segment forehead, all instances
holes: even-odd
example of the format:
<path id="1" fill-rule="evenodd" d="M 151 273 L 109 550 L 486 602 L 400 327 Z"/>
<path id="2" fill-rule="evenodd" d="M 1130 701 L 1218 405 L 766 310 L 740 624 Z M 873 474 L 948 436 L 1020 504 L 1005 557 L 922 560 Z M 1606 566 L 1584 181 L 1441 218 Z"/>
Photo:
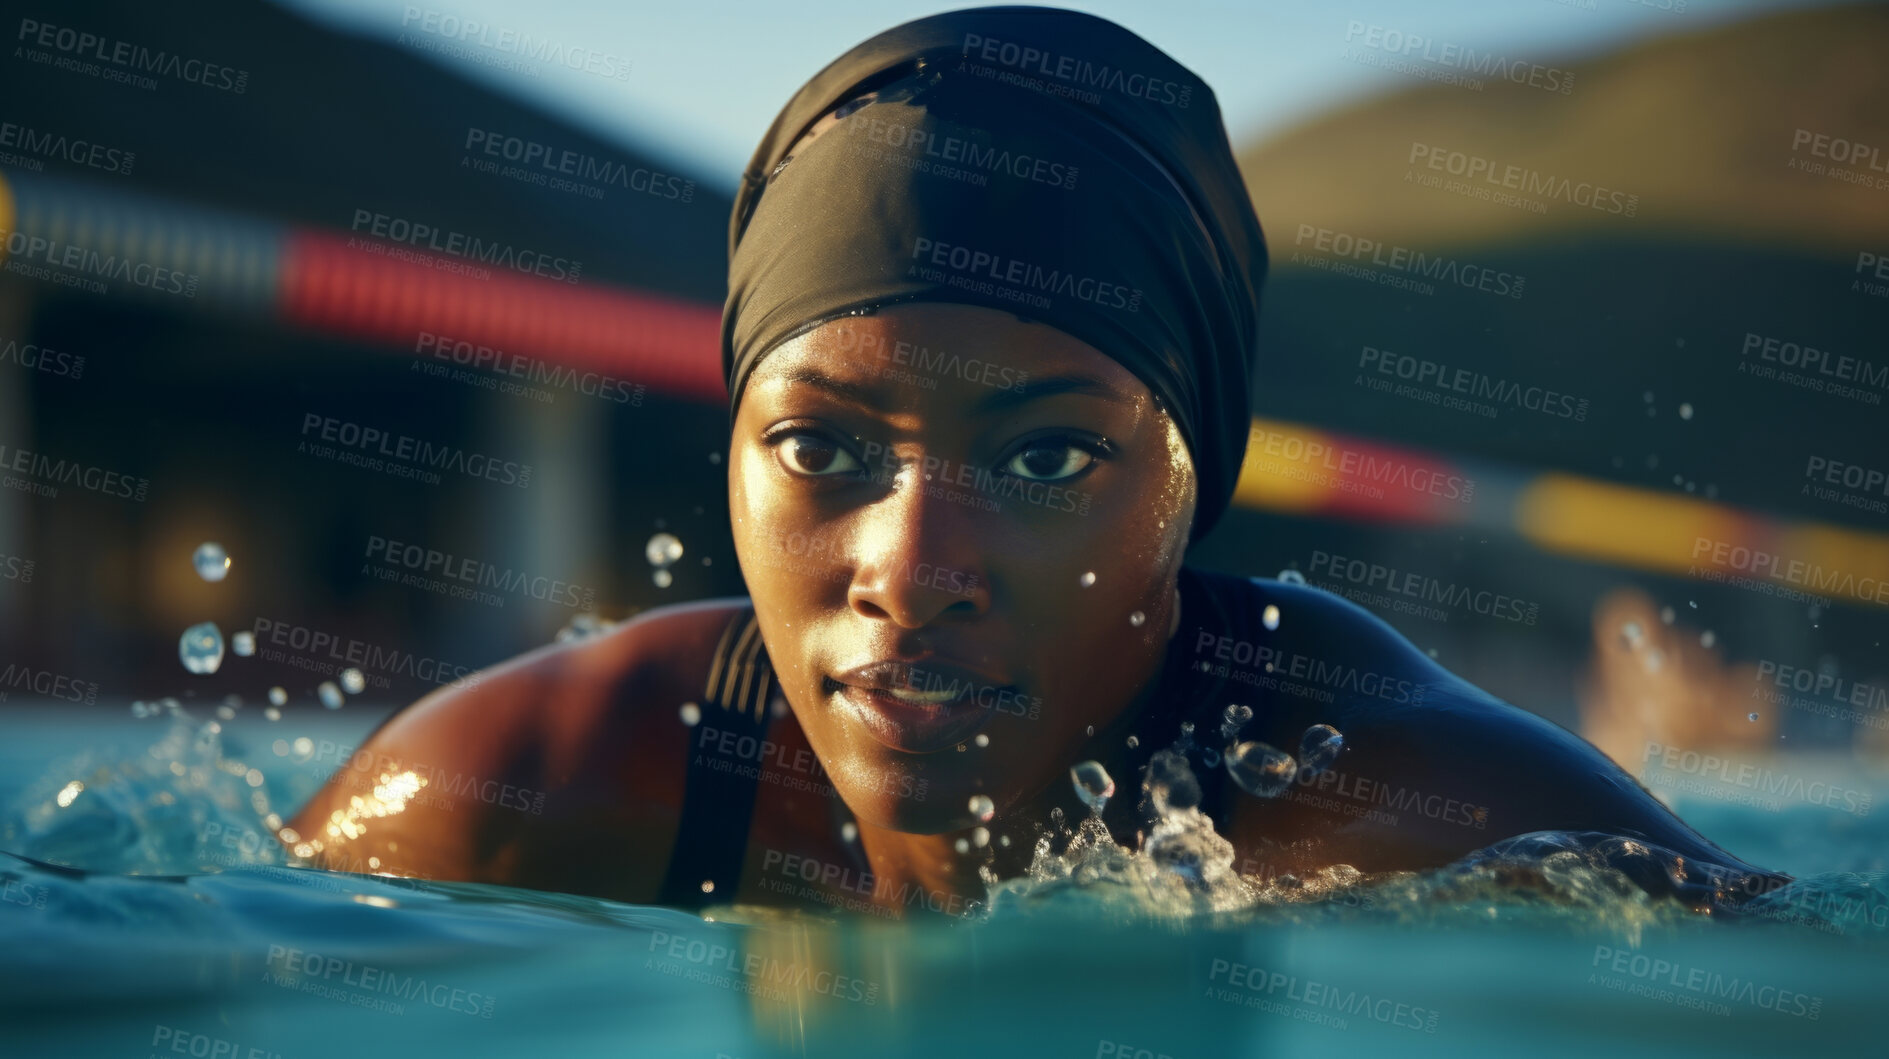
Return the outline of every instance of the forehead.
<path id="1" fill-rule="evenodd" d="M 746 389 L 785 387 L 793 376 L 810 369 L 849 382 L 874 385 L 889 380 L 911 384 L 896 388 L 946 398 L 953 396 L 973 397 L 995 385 L 1010 386 L 1020 380 L 1069 375 L 1089 376 L 1139 403 L 1153 398 L 1145 384 L 1114 359 L 1080 339 L 1046 324 L 1024 321 L 1010 313 L 986 307 L 948 303 L 905 303 L 884 308 L 870 316 L 850 316 L 828 321 L 780 345 L 759 361 Z"/>

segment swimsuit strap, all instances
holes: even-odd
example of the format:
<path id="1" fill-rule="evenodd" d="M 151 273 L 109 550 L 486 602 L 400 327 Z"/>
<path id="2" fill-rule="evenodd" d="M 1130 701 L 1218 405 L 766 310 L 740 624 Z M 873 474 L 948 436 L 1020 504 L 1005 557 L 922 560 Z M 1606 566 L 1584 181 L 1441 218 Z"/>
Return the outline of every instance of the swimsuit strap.
<path id="1" fill-rule="evenodd" d="M 731 901 L 742 876 L 760 771 L 760 762 L 691 750 L 676 837 L 658 902 L 671 907 L 698 907 L 708 902 Z M 730 619 L 711 658 L 702 702 L 700 724 L 711 724 L 736 738 L 749 736 L 759 744 L 769 727 L 768 703 L 774 681 L 752 605 L 745 606 Z M 702 889 L 704 881 L 714 883 L 714 897 Z"/>

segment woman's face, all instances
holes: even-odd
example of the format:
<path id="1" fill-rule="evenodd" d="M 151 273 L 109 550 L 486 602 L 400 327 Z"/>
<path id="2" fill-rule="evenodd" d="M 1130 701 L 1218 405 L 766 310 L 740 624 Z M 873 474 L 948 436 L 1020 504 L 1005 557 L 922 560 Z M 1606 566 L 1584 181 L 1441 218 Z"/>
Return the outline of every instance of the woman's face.
<path id="1" fill-rule="evenodd" d="M 908 832 L 936 833 L 975 825 L 970 798 L 986 794 L 999 814 L 1037 795 L 1087 754 L 1090 726 L 1101 732 L 1158 672 L 1173 616 L 1174 590 L 1194 511 L 1196 480 L 1179 430 L 1145 385 L 1113 359 L 1067 334 L 992 308 L 916 302 L 830 322 L 768 353 L 747 381 L 731 439 L 730 496 L 735 546 L 772 664 L 800 724 L 838 792 L 862 822 Z"/>

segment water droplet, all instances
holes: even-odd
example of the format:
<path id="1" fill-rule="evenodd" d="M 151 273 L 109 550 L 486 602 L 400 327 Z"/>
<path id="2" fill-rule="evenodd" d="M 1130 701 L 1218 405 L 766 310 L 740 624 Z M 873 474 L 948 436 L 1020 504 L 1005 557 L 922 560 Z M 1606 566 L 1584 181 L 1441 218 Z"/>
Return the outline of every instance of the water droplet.
<path id="1" fill-rule="evenodd" d="M 682 704 L 679 710 L 679 717 L 685 725 L 691 727 L 697 726 L 701 719 L 701 711 L 699 705 L 693 701 Z"/>
<path id="2" fill-rule="evenodd" d="M 1688 403 L 1682 403 L 1679 407 L 1679 414 L 1682 420 L 1690 420 L 1693 416 L 1693 407 Z"/>
<path id="3" fill-rule="evenodd" d="M 1755 722 L 1759 719 L 1759 715 L 1757 712 L 1748 713 L 1748 721 Z"/>
<path id="4" fill-rule="evenodd" d="M 236 714 L 236 710 L 232 707 L 228 705 L 221 705 L 216 710 L 216 716 L 222 720 L 233 720 Z"/>
<path id="5" fill-rule="evenodd" d="M 1643 402 L 1649 404 L 1654 401 L 1654 395 L 1652 391 L 1648 390 L 1643 392 Z"/>
<path id="6" fill-rule="evenodd" d="M 1225 765 L 1230 776 L 1248 793 L 1264 798 L 1276 797 L 1287 789 L 1297 772 L 1296 763 L 1291 756 L 1263 742 L 1250 741 L 1235 746 L 1227 755 Z"/>
<path id="7" fill-rule="evenodd" d="M 1628 649 L 1636 650 L 1642 645 L 1644 638 L 1644 631 L 1638 623 L 1633 621 L 1628 621 L 1621 626 L 1621 634 L 1624 642 Z"/>
<path id="8" fill-rule="evenodd" d="M 671 571 L 667 569 L 658 569 L 652 572 L 652 580 L 655 585 L 660 588 L 669 588 L 673 583 L 673 575 Z"/>
<path id="9" fill-rule="evenodd" d="M 331 681 L 324 681 L 318 687 L 318 698 L 324 707 L 332 710 L 341 708 L 345 700 L 340 688 Z"/>
<path id="10" fill-rule="evenodd" d="M 704 880 L 700 886 L 701 892 L 706 893 L 712 893 L 716 887 L 712 880 Z"/>
<path id="11" fill-rule="evenodd" d="M 848 821 L 841 825 L 841 835 L 844 841 L 850 843 L 856 840 L 858 835 L 858 829 L 856 823 Z"/>
<path id="12" fill-rule="evenodd" d="M 1252 720 L 1253 714 L 1251 707 L 1243 704 L 1230 704 L 1225 708 L 1221 730 L 1221 741 L 1226 742 L 1232 741 L 1242 727 Z"/>
<path id="13" fill-rule="evenodd" d="M 988 829 L 980 826 L 973 829 L 971 836 L 972 845 L 977 848 L 983 848 L 988 846 L 990 837 Z"/>
<path id="14" fill-rule="evenodd" d="M 1145 623 L 1146 617 L 1144 613 L 1140 611 L 1134 611 L 1129 617 L 1129 623 L 1135 627 L 1140 627 Z"/>
<path id="15" fill-rule="evenodd" d="M 1077 794 L 1094 814 L 1102 814 L 1108 800 L 1115 792 L 1114 781 L 1099 762 L 1089 760 L 1072 767 L 1070 774 Z"/>
<path id="16" fill-rule="evenodd" d="M 672 565 L 682 557 L 684 549 L 681 541 L 673 535 L 666 532 L 659 532 L 651 537 L 646 545 L 646 558 L 651 565 L 660 568 Z"/>
<path id="17" fill-rule="evenodd" d="M 1660 611 L 1660 618 L 1663 624 L 1672 625 L 1676 619 L 1676 613 L 1673 607 L 1667 606 Z"/>
<path id="18" fill-rule="evenodd" d="M 364 675 L 359 669 L 351 667 L 342 671 L 339 678 L 340 685 L 345 692 L 351 695 L 358 695 L 364 691 L 366 684 Z"/>
<path id="19" fill-rule="evenodd" d="M 1649 672 L 1657 672 L 1662 668 L 1664 658 L 1663 651 L 1657 647 L 1648 651 L 1644 659 L 1644 665 Z"/>
<path id="20" fill-rule="evenodd" d="M 710 452 L 708 455 L 708 459 L 711 464 L 719 465 L 722 460 L 722 454 L 718 452 Z"/>
<path id="21" fill-rule="evenodd" d="M 1701 645 L 1705 647 L 1710 648 L 1714 646 L 1716 641 L 1715 633 L 1711 630 L 1707 630 L 1701 633 L 1700 640 Z"/>
<path id="22" fill-rule="evenodd" d="M 974 739 L 975 745 L 981 748 L 989 746 L 989 735 L 980 732 Z"/>
<path id="23" fill-rule="evenodd" d="M 1276 630 L 1280 623 L 1280 611 L 1276 605 L 1268 604 L 1262 614 L 1262 623 L 1267 630 Z"/>
<path id="24" fill-rule="evenodd" d="M 231 648 L 234 654 L 241 657 L 248 657 L 253 655 L 255 650 L 254 634 L 246 630 L 234 633 L 231 638 Z"/>
<path id="25" fill-rule="evenodd" d="M 293 740 L 291 747 L 293 754 L 299 758 L 305 758 L 311 755 L 313 751 L 313 740 L 306 736 L 301 736 Z"/>
<path id="26" fill-rule="evenodd" d="M 270 688 L 268 696 L 271 703 L 277 706 L 285 705 L 288 697 L 285 689 L 279 686 Z"/>
<path id="27" fill-rule="evenodd" d="M 185 668 L 193 674 L 213 674 L 218 670 L 224 656 L 224 642 L 219 629 L 214 622 L 205 622 L 190 627 L 183 633 L 179 643 L 179 657 Z"/>
<path id="28" fill-rule="evenodd" d="M 272 722 L 280 721 L 281 715 L 281 711 L 276 706 L 265 707 L 264 714 L 265 718 Z"/>
<path id="29" fill-rule="evenodd" d="M 959 838 L 954 842 L 954 847 L 957 853 L 962 854 L 967 854 L 970 850 L 970 844 L 968 840 L 964 838 Z"/>
<path id="30" fill-rule="evenodd" d="M 1083 573 L 1079 579 L 1080 586 L 1085 588 L 1090 587 L 1096 582 L 1096 574 L 1092 571 Z"/>
<path id="31" fill-rule="evenodd" d="M 1689 600 L 1688 603 L 1689 608 L 1693 609 L 1697 609 L 1698 605 L 1696 600 Z"/>
<path id="32" fill-rule="evenodd" d="M 1131 734 L 1127 737 L 1126 742 L 1127 747 L 1131 749 L 1137 748 L 1139 745 L 1139 740 L 1137 736 Z"/>
<path id="33" fill-rule="evenodd" d="M 968 807 L 973 816 L 981 822 L 988 822 L 994 815 L 994 803 L 987 795 L 979 794 L 971 796 L 968 802 Z"/>
<path id="34" fill-rule="evenodd" d="M 1337 758 L 1344 745 L 1343 735 L 1334 726 L 1318 724 L 1307 728 L 1302 735 L 1299 752 L 1299 760 L 1302 779 L 1314 776 L 1328 768 Z"/>
<path id="35" fill-rule="evenodd" d="M 219 582 L 226 577 L 230 564 L 230 560 L 223 546 L 215 542 L 204 542 L 198 546 L 193 555 L 193 564 L 200 577 L 207 582 Z"/>
<path id="36" fill-rule="evenodd" d="M 1303 585 L 1307 583 L 1303 573 L 1295 569 L 1287 569 L 1279 572 L 1276 579 L 1283 583 Z"/>
<path id="37" fill-rule="evenodd" d="M 1009 847 L 1011 844 L 1011 840 L 1009 835 L 1006 834 L 999 837 L 999 844 L 1003 847 Z"/>

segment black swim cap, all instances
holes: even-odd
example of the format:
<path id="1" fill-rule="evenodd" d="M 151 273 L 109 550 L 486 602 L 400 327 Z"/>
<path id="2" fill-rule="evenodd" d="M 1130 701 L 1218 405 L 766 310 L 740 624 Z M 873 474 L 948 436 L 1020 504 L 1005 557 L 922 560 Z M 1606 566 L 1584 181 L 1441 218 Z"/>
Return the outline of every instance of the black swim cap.
<path id="1" fill-rule="evenodd" d="M 1047 7 L 998 5 L 933 15 L 892 28 L 850 49 L 801 88 L 772 124 L 743 176 L 731 217 L 729 292 L 723 315 L 722 354 L 732 419 L 755 363 L 778 344 L 837 316 L 909 300 L 985 305 L 1056 327 L 1113 357 L 1144 382 L 1177 422 L 1192 454 L 1200 486 L 1192 537 L 1200 538 L 1231 500 L 1249 432 L 1249 380 L 1257 339 L 1258 295 L 1267 263 L 1263 237 L 1211 90 L 1186 68 L 1126 28 L 1093 15 Z M 824 117 L 829 127 L 803 143 L 802 136 Z"/>

